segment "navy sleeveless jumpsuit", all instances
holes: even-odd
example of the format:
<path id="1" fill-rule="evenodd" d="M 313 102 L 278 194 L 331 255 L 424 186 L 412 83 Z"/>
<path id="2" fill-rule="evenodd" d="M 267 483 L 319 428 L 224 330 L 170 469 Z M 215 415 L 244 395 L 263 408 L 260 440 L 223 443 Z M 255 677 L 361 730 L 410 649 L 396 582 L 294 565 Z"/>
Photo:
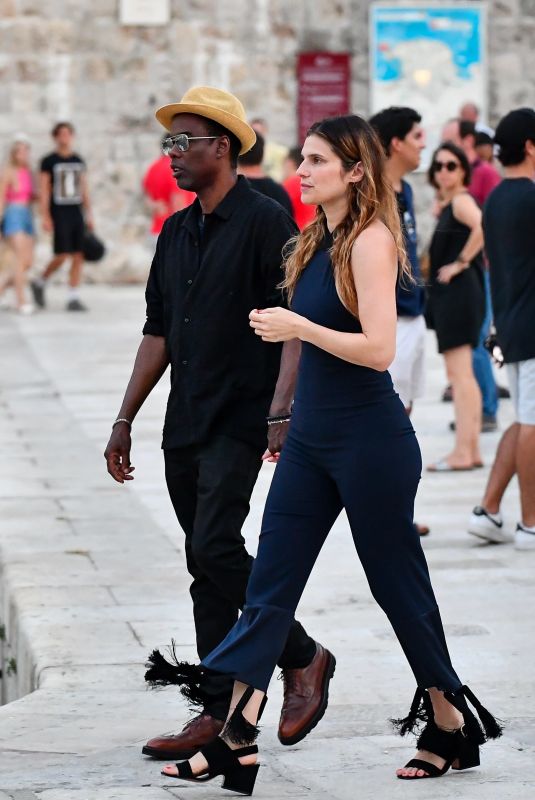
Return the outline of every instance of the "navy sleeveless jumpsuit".
<path id="1" fill-rule="evenodd" d="M 413 522 L 413 506 L 421 471 L 421 457 L 414 431 L 388 373 L 353 365 L 304 341 L 288 437 L 275 470 L 264 513 L 257 557 L 253 565 L 242 615 L 223 641 L 202 662 L 203 667 L 228 675 L 265 692 L 284 646 L 302 592 L 323 544 L 342 508 L 346 509 L 357 553 L 362 563 L 373 595 L 387 615 L 421 689 L 436 687 L 453 693 L 462 685 L 451 664 L 440 617 L 420 539 Z M 302 273 L 295 291 L 291 309 L 314 322 L 340 332 L 362 332 L 358 320 L 343 307 L 335 289 L 328 237 Z"/>

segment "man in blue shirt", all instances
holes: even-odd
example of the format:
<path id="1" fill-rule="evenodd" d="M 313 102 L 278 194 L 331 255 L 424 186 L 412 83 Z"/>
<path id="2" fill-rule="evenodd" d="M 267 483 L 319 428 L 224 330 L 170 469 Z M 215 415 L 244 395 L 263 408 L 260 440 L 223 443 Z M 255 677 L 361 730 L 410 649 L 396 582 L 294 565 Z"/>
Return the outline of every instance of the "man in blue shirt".
<path id="1" fill-rule="evenodd" d="M 426 327 L 424 317 L 425 296 L 417 251 L 417 237 L 412 188 L 404 179 L 405 175 L 415 170 L 420 164 L 421 153 L 425 146 L 424 132 L 421 123 L 421 116 L 413 109 L 406 107 L 390 107 L 379 112 L 370 118 L 370 123 L 378 133 L 387 157 L 386 171 L 396 194 L 406 249 L 415 283 L 399 282 L 397 292 L 397 329 L 396 356 L 389 370 L 396 390 L 405 406 L 407 413 L 411 413 L 414 400 L 424 393 L 424 368 Z M 419 533 L 424 535 L 430 531 L 424 526 L 417 526 Z"/>
<path id="2" fill-rule="evenodd" d="M 390 370 L 393 381 L 408 413 L 412 410 L 413 401 L 423 394 L 425 328 L 424 309 L 425 297 L 420 275 L 420 267 L 417 252 L 417 239 L 412 187 L 403 179 L 405 175 L 419 167 L 421 152 L 425 145 L 424 134 L 421 124 L 421 117 L 413 108 L 391 107 L 372 116 L 370 122 L 379 135 L 387 156 L 386 171 L 396 193 L 407 254 L 410 261 L 415 283 L 411 284 L 400 282 L 397 292 L 397 304 L 398 322 L 396 356 Z"/>

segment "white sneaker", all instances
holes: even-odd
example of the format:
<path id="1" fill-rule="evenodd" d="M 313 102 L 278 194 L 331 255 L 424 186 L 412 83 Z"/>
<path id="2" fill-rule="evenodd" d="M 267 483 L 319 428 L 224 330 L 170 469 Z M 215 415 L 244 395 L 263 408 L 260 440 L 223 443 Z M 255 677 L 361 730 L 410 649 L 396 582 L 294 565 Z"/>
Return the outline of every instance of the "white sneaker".
<path id="1" fill-rule="evenodd" d="M 503 522 L 500 515 L 490 515 L 482 506 L 476 506 L 471 515 L 467 529 L 469 533 L 477 537 L 493 543 L 506 543 L 514 541 L 512 535 L 503 529 Z"/>
<path id="2" fill-rule="evenodd" d="M 515 549 L 520 550 L 535 550 L 535 531 L 526 529 L 521 523 L 518 522 L 514 538 Z"/>
<path id="3" fill-rule="evenodd" d="M 32 315 L 35 311 L 35 307 L 33 304 L 29 303 L 25 303 L 18 308 L 18 313 L 21 315 L 25 316 Z"/>

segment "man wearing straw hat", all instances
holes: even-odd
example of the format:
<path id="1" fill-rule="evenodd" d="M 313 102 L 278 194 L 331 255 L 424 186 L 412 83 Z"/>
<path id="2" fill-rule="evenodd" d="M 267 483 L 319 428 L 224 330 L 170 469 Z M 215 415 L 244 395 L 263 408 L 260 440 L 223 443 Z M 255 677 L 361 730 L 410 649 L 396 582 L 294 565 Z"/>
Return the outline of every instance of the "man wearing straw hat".
<path id="1" fill-rule="evenodd" d="M 264 457 L 276 458 L 285 438 L 299 354 L 299 343 L 266 344 L 249 328 L 249 310 L 280 305 L 281 251 L 298 229 L 281 205 L 257 192 L 236 171 L 238 156 L 251 148 L 256 140 L 240 100 L 227 92 L 209 87 L 194 87 L 180 101 L 157 110 L 156 117 L 170 135 L 162 142 L 178 187 L 198 194 L 194 204 L 168 218 L 160 234 L 146 289 L 147 318 L 131 378 L 105 453 L 109 473 L 119 483 L 133 479 L 130 459 L 132 422 L 143 403 L 170 364 L 171 386 L 163 433 L 166 482 L 175 511 L 184 531 L 187 566 L 192 577 L 191 592 L 199 658 L 204 657 L 226 636 L 243 605 L 253 559 L 246 550 L 241 532 L 261 463 L 268 429 L 268 450 Z M 284 700 L 278 735 L 283 744 L 296 744 L 316 725 L 325 712 L 335 658 L 294 622 L 280 665 L 284 675 Z M 212 684 L 198 701 L 199 713 L 180 733 L 150 739 L 142 752 L 160 759 L 187 758 L 221 732 L 230 700 L 233 682 L 214 675 Z M 173 674 L 158 676 L 158 684 L 173 683 Z"/>

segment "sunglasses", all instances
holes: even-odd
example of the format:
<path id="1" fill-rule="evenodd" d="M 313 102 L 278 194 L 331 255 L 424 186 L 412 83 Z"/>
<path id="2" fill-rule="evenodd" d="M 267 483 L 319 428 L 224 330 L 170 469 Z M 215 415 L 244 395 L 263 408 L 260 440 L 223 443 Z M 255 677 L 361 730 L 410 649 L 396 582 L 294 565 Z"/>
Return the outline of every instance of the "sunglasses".
<path id="1" fill-rule="evenodd" d="M 190 141 L 205 139 L 216 139 L 221 137 L 215 136 L 189 136 L 183 132 L 182 133 L 167 137 L 162 141 L 162 152 L 166 155 L 170 155 L 171 151 L 175 148 L 181 152 L 186 152 L 189 148 Z"/>
<path id="2" fill-rule="evenodd" d="M 461 166 L 458 162 L 454 161 L 440 162 L 442 161 L 435 160 L 433 163 L 433 172 L 440 172 L 444 168 L 449 172 L 453 172 Z"/>

